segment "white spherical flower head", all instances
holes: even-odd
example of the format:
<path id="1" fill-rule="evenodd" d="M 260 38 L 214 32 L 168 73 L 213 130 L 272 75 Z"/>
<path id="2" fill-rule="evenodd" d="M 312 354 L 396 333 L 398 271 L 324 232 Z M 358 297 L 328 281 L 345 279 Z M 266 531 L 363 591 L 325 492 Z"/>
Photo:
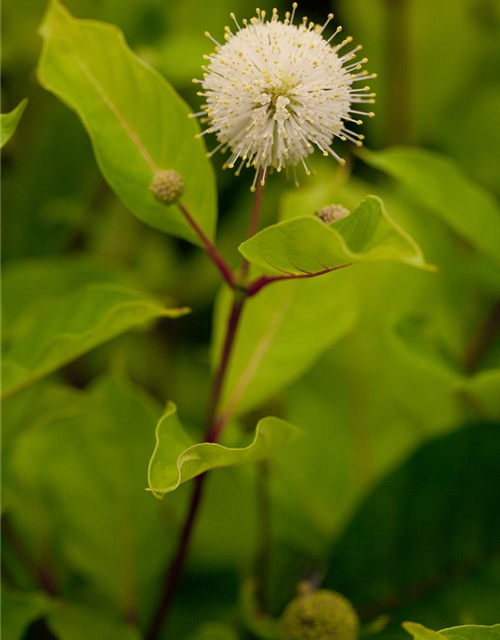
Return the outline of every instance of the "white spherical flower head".
<path id="1" fill-rule="evenodd" d="M 271 20 L 267 21 L 265 11 L 257 10 L 257 16 L 240 26 L 235 16 L 231 14 L 236 26 L 235 33 L 226 26 L 225 44 L 221 45 L 207 33 L 217 46 L 215 52 L 206 58 L 210 61 L 201 80 L 193 80 L 204 87 L 199 95 L 206 97 L 206 103 L 195 117 L 202 116 L 209 125 L 200 135 L 215 133 L 220 144 L 208 155 L 227 147 L 233 152 L 224 166 L 233 168 L 238 162 L 237 176 L 244 165 L 256 168 L 253 190 L 258 180 L 264 185 L 267 172 L 274 168 L 279 172 L 285 167 L 302 164 L 308 175 L 307 157 L 317 148 L 325 155 L 331 155 L 343 164 L 344 162 L 331 146 L 335 137 L 361 146 L 364 137 L 348 128 L 361 123 L 358 116 L 374 114 L 353 108 L 357 103 L 372 104 L 375 96 L 367 86 L 359 88 L 357 83 L 377 76 L 361 70 L 367 59 L 353 62 L 362 46 L 340 53 L 353 39 L 349 37 L 338 43 L 333 40 L 342 31 L 339 26 L 328 39 L 323 35 L 333 16 L 329 15 L 325 25 L 315 25 L 304 18 L 300 24 L 294 24 L 295 2 L 292 13 L 286 12 L 284 22 L 279 21 L 278 12 L 274 8 Z"/>

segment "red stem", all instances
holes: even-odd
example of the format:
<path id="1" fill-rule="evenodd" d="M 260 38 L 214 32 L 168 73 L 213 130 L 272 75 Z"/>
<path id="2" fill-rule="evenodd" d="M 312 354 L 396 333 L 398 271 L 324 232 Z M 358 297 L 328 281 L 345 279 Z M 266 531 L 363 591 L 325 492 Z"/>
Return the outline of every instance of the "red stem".
<path id="1" fill-rule="evenodd" d="M 251 238 L 252 236 L 256 234 L 259 228 L 259 220 L 265 185 L 262 184 L 263 173 L 263 169 L 261 168 L 258 173 L 257 180 L 249 226 L 247 234 L 247 239 Z M 243 258 L 240 271 L 241 275 L 241 281 L 245 280 L 248 274 L 249 268 L 249 261 Z"/>
<path id="2" fill-rule="evenodd" d="M 257 294 L 264 287 L 275 282 L 286 280 L 294 280 L 317 277 L 346 267 L 351 266 L 351 262 L 346 264 L 330 268 L 314 273 L 294 274 L 279 276 L 262 276 L 250 283 L 247 288 L 247 297 L 251 297 Z"/>
<path id="3" fill-rule="evenodd" d="M 215 245 L 206 235 L 185 207 L 179 202 L 178 206 L 188 222 L 200 239 L 206 252 L 219 271 L 226 282 L 233 290 L 235 286 L 235 279 L 233 271 L 227 264 Z"/>
<path id="4" fill-rule="evenodd" d="M 196 478 L 195 485 L 187 515 L 179 538 L 178 545 L 168 570 L 165 582 L 165 588 L 146 636 L 147 640 L 155 640 L 159 637 L 163 624 L 172 604 L 188 553 L 189 546 L 201 501 L 206 474 L 202 474 Z M 222 394 L 224 381 L 228 368 L 229 362 L 246 296 L 244 292 L 236 291 L 229 319 L 220 362 L 213 384 L 206 425 L 205 441 L 210 442 L 216 442 L 224 425 L 215 420 L 218 405 Z"/>

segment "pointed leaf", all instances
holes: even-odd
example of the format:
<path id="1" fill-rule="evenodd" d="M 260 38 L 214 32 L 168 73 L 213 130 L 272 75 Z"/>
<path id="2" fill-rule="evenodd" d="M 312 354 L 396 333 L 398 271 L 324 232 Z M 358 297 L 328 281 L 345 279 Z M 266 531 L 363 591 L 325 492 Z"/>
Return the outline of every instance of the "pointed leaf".
<path id="1" fill-rule="evenodd" d="M 164 317 L 176 318 L 188 312 L 186 308 L 166 308 L 157 301 L 146 295 L 115 284 L 91 284 L 81 288 L 70 295 L 62 298 L 59 302 L 35 315 L 19 334 L 4 355 L 2 367 L 2 380 L 4 397 L 12 394 L 45 376 L 79 356 L 118 335 L 155 318 Z"/>
<path id="2" fill-rule="evenodd" d="M 411 622 L 406 622 L 402 624 L 406 631 L 413 636 L 414 640 L 442 640 L 443 635 L 449 640 L 500 640 L 500 624 L 491 626 L 477 625 L 466 625 L 449 628 L 436 632 L 429 629 L 420 624 Z"/>
<path id="3" fill-rule="evenodd" d="M 26 107 L 28 103 L 28 99 L 23 99 L 12 111 L 6 114 L 0 114 L 0 148 L 4 146 L 10 139 L 15 132 Z"/>
<path id="4" fill-rule="evenodd" d="M 428 268 L 419 247 L 411 237 L 388 216 L 383 203 L 378 197 L 368 196 L 358 209 L 348 216 L 328 226 L 315 216 L 303 216 L 284 221 L 263 230 L 238 247 L 245 258 L 264 272 L 276 275 L 294 275 L 299 276 L 320 274 L 344 265 L 359 262 L 382 260 L 398 261 L 420 268 Z"/>
<path id="5" fill-rule="evenodd" d="M 178 418 L 175 404 L 170 402 L 156 429 L 156 445 L 149 467 L 149 488 L 158 499 L 178 488 L 180 484 L 211 469 L 256 462 L 269 456 L 272 452 L 298 436 L 300 432 L 297 428 L 278 418 L 268 417 L 259 421 L 252 444 L 241 448 L 230 448 L 216 443 L 203 443 L 195 444 L 184 430 Z"/>
<path id="6" fill-rule="evenodd" d="M 116 27 L 94 21 L 74 19 L 57 0 L 53 0 L 41 27 L 44 46 L 38 69 L 38 77 L 43 86 L 54 93 L 78 114 L 91 138 L 98 163 L 105 178 L 132 213 L 154 227 L 197 243 L 197 238 L 177 207 L 166 207 L 155 200 L 149 188 L 156 170 L 174 169 L 180 173 L 185 183 L 184 204 L 208 236 L 213 236 L 216 216 L 216 197 L 213 171 L 201 141 L 194 138 L 198 130 L 193 120 L 188 119 L 189 108 L 160 74 L 146 64 L 128 48 L 121 33 Z"/>
<path id="7" fill-rule="evenodd" d="M 500 260 L 500 210 L 492 195 L 464 175 L 452 161 L 435 153 L 422 149 L 397 147 L 378 152 L 363 151 L 362 157 L 369 164 L 390 175 L 402 183 L 415 199 L 442 217 L 450 227 L 498 264 Z"/>

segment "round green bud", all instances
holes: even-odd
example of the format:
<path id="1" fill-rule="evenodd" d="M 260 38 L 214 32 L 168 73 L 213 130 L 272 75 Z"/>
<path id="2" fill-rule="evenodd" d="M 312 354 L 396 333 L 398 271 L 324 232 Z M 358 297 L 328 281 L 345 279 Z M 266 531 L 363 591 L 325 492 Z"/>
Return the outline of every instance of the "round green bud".
<path id="1" fill-rule="evenodd" d="M 327 225 L 346 217 L 350 215 L 350 211 L 341 205 L 328 205 L 317 211 L 315 215 L 320 219 Z"/>
<path id="2" fill-rule="evenodd" d="M 174 170 L 162 170 L 155 173 L 150 189 L 153 195 L 158 202 L 169 205 L 177 202 L 184 192 L 184 182 L 180 174 Z"/>
<path id="3" fill-rule="evenodd" d="M 320 590 L 297 596 L 286 608 L 281 619 L 281 640 L 357 640 L 359 632 L 359 621 L 356 611 L 350 602 L 340 594 L 329 590 Z"/>

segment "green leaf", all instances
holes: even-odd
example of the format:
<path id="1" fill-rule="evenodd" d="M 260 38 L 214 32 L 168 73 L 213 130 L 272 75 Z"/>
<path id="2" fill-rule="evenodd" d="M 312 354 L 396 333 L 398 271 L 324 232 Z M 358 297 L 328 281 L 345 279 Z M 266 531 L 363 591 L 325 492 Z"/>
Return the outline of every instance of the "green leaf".
<path id="1" fill-rule="evenodd" d="M 7 263 L 2 272 L 2 339 L 6 343 L 22 331 L 25 324 L 31 322 L 31 317 L 46 308 L 50 308 L 64 296 L 86 285 L 100 283 L 112 283 L 133 286 L 124 275 L 88 256 L 74 254 L 70 256 L 60 256 L 48 258 L 37 258 L 23 259 Z"/>
<path id="2" fill-rule="evenodd" d="M 163 317 L 177 318 L 188 312 L 186 308 L 167 308 L 148 296 L 121 286 L 112 284 L 90 284 L 64 297 L 50 308 L 46 308 L 32 318 L 30 323 L 25 325 L 24 330 L 17 335 L 15 340 L 5 354 L 2 367 L 3 389 L 4 397 L 14 393 L 45 376 L 84 353 L 120 334 L 156 318 Z"/>
<path id="3" fill-rule="evenodd" d="M 425 625 L 440 627 L 451 625 L 462 619 L 479 620 L 494 624 L 498 615 L 498 590 L 500 586 L 499 540 L 500 512 L 497 507 L 497 496 L 500 483 L 500 423 L 482 423 L 468 426 L 424 445 L 399 468 L 379 483 L 362 504 L 334 548 L 330 560 L 327 587 L 339 590 L 353 601 L 363 619 L 368 620 L 389 612 L 395 622 L 410 618 L 422 620 Z"/>
<path id="4" fill-rule="evenodd" d="M 28 592 L 14 591 L 2 586 L 2 595 L 1 593 L 2 606 L 1 627 L 2 637 L 8 640 L 22 640 L 28 626 L 48 612 L 53 605 L 49 598 L 42 592 Z"/>
<path id="5" fill-rule="evenodd" d="M 284 282 L 264 288 L 257 296 L 250 298 L 244 308 L 230 363 L 223 394 L 223 408 L 241 413 L 261 404 L 292 382 L 311 366 L 324 351 L 347 334 L 356 323 L 358 304 L 356 290 L 352 288 L 352 274 L 346 270 L 305 281 Z M 216 305 L 213 342 L 215 363 L 222 347 L 232 296 L 225 288 Z"/>
<path id="6" fill-rule="evenodd" d="M 422 149 L 397 147 L 378 152 L 363 151 L 362 158 L 371 165 L 390 175 L 402 183 L 416 200 L 443 218 L 451 228 L 496 263 L 500 263 L 500 209 L 491 194 L 467 178 L 452 161 L 435 153 Z"/>
<path id="7" fill-rule="evenodd" d="M 296 438 L 301 433 L 297 428 L 278 418 L 268 417 L 259 421 L 252 443 L 245 447 L 231 448 L 215 443 L 194 443 L 183 428 L 178 418 L 176 406 L 170 402 L 156 428 L 156 446 L 150 462 L 148 476 L 150 489 L 157 498 L 161 498 L 178 488 L 180 484 L 212 469 L 256 462 L 267 457 L 274 451 Z"/>
<path id="8" fill-rule="evenodd" d="M 407 632 L 413 636 L 415 640 L 442 640 L 439 633 L 435 631 L 428 629 L 422 625 L 417 623 L 409 622 L 405 622 L 402 626 Z"/>
<path id="9" fill-rule="evenodd" d="M 177 207 L 166 207 L 155 200 L 149 188 L 156 170 L 173 169 L 180 173 L 185 183 L 184 204 L 208 236 L 213 237 L 216 220 L 216 194 L 213 170 L 206 156 L 203 143 L 194 137 L 198 130 L 195 121 L 188 119 L 189 108 L 160 74 L 139 59 L 127 46 L 121 33 L 116 27 L 95 21 L 77 20 L 56 0 L 52 1 L 40 30 L 45 42 L 38 70 L 38 77 L 43 86 L 54 93 L 78 114 L 91 138 L 98 163 L 105 178 L 130 211 L 143 221 L 157 228 L 199 244 L 199 240 Z"/>
<path id="10" fill-rule="evenodd" d="M 137 628 L 127 624 L 118 617 L 114 617 L 102 609 L 64 603 L 60 603 L 58 607 L 48 616 L 48 625 L 58 640 L 88 640 L 90 633 L 93 640 L 139 640 L 143 637 Z"/>
<path id="11" fill-rule="evenodd" d="M 154 430 L 162 409 L 141 390 L 124 381 L 106 377 L 94 384 L 90 392 L 80 392 L 78 398 L 71 398 L 63 405 L 58 397 L 50 409 L 48 399 L 36 415 L 26 416 L 24 429 L 17 439 L 3 471 L 4 478 L 13 496 L 10 513 L 12 525 L 30 541 L 30 549 L 35 560 L 42 563 L 49 548 L 55 573 L 59 575 L 77 575 L 85 580 L 86 588 L 102 594 L 115 611 L 145 615 L 150 611 L 151 588 L 159 577 L 175 539 L 172 520 L 176 522 L 170 501 L 168 512 L 145 491 L 146 471 L 153 441 Z M 161 545 L 151 546 L 151 540 L 165 538 Z M 169 525 L 162 519 L 168 515 Z"/>
<path id="12" fill-rule="evenodd" d="M 15 132 L 26 107 L 28 103 L 28 99 L 25 98 L 10 112 L 6 114 L 0 114 L 0 149 L 8 142 Z"/>
<path id="13" fill-rule="evenodd" d="M 407 632 L 413 636 L 414 640 L 442 640 L 442 635 L 451 640 L 500 640 L 500 624 L 492 626 L 474 625 L 466 625 L 449 628 L 438 632 L 433 631 L 420 624 L 411 622 L 404 622 L 403 627 Z"/>
<path id="14" fill-rule="evenodd" d="M 329 226 L 313 215 L 293 218 L 268 227 L 240 245 L 239 249 L 246 259 L 263 271 L 275 275 L 312 275 L 319 274 L 343 265 L 360 262 L 380 260 L 399 261 L 416 267 L 429 269 L 418 246 L 412 238 L 388 216 L 382 201 L 374 196 L 368 196 L 358 209 L 347 217 L 336 222 Z"/>

